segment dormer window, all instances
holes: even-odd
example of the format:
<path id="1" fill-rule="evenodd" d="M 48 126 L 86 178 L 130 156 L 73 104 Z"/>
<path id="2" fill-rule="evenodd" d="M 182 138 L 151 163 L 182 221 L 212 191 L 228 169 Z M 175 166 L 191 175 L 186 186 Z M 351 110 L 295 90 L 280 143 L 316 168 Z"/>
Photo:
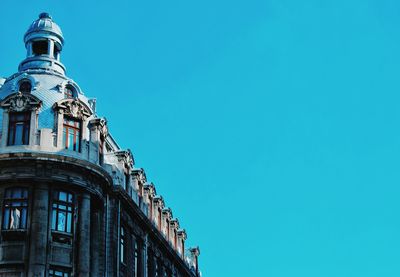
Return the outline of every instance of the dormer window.
<path id="1" fill-rule="evenodd" d="M 67 99 L 76 98 L 76 91 L 71 85 L 67 85 L 65 88 L 64 93 L 65 98 Z"/>
<path id="2" fill-rule="evenodd" d="M 32 50 L 34 55 L 44 55 L 48 54 L 48 41 L 46 40 L 37 40 L 39 41 L 34 41 L 32 44 Z"/>
<path id="3" fill-rule="evenodd" d="M 29 143 L 29 139 L 30 119 L 31 113 L 29 112 L 13 112 L 9 114 L 9 118 L 8 141 L 8 145 L 28 145 Z"/>
<path id="4" fill-rule="evenodd" d="M 63 147 L 66 149 L 74 151 L 80 152 L 81 129 L 81 121 L 73 118 L 68 117 L 64 117 L 63 130 Z"/>
<path id="5" fill-rule="evenodd" d="M 26 80 L 22 80 L 19 85 L 19 91 L 23 93 L 30 93 L 32 89 L 32 86 L 30 81 L 25 79 Z"/>

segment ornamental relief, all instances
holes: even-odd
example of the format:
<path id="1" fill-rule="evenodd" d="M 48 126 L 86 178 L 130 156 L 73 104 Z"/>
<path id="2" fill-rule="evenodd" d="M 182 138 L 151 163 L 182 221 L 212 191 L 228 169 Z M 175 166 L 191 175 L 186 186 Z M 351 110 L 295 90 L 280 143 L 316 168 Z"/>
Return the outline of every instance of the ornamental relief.
<path id="1" fill-rule="evenodd" d="M 65 116 L 66 115 L 74 118 L 81 119 L 85 119 L 90 116 L 91 116 L 92 112 L 90 110 L 87 105 L 78 99 L 68 99 L 60 101 L 54 104 L 54 109 L 58 110 L 62 110 Z"/>
<path id="2" fill-rule="evenodd" d="M 10 112 L 20 112 L 34 110 L 40 108 L 41 104 L 40 100 L 34 96 L 29 94 L 23 94 L 20 92 L 7 96 L 0 104 L 2 108 L 9 111 Z"/>

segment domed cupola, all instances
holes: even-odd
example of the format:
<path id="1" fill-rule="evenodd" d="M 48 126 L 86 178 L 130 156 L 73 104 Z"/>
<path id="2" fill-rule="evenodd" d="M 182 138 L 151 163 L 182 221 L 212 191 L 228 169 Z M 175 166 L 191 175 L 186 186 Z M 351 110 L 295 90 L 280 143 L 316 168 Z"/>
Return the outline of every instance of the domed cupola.
<path id="1" fill-rule="evenodd" d="M 33 69 L 38 69 L 54 71 L 65 75 L 65 67 L 60 61 L 60 52 L 62 51 L 64 40 L 62 32 L 59 26 L 53 21 L 51 16 L 47 13 L 41 13 L 38 19 L 33 22 L 25 34 L 24 41 L 27 51 L 27 58 L 19 64 L 19 71 L 23 71 Z"/>

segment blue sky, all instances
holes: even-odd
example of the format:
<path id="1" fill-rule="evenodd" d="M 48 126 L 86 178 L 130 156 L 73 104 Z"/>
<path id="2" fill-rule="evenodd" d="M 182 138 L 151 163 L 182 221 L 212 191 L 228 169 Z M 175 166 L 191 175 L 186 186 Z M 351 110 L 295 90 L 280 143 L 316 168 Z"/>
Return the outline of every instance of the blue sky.
<path id="1" fill-rule="evenodd" d="M 29 24 L 43 11 L 48 11 L 61 26 L 67 41 L 61 59 L 67 67 L 68 75 L 77 81 L 86 94 L 98 98 L 98 113 L 107 117 L 113 135 L 123 147 L 132 149 L 138 166 L 145 168 L 149 179 L 153 181 L 188 233 L 188 245 L 201 245 L 200 265 L 205 277 L 237 276 L 306 277 L 383 277 L 400 276 L 400 88 L 399 84 L 400 46 L 400 2 L 392 0 L 302 1 L 277 0 L 217 1 L 31 1 L 17 6 L 15 1 L 2 1 L 0 21 L 0 75 L 8 76 L 15 72 L 25 53 L 22 38 Z"/>

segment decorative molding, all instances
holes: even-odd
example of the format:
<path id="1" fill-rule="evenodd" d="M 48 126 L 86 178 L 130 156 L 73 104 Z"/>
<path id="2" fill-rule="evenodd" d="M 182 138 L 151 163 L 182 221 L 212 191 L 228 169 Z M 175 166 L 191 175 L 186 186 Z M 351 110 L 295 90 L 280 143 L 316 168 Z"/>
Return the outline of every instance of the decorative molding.
<path id="1" fill-rule="evenodd" d="M 65 89 L 68 85 L 72 87 L 75 91 L 76 93 L 75 98 L 77 98 L 79 94 L 83 94 L 80 88 L 76 83 L 71 80 L 64 80 L 63 82 L 59 83 L 56 87 L 59 93 L 64 93 Z"/>
<path id="2" fill-rule="evenodd" d="M 63 111 L 64 115 L 83 120 L 91 116 L 92 112 L 88 106 L 83 102 L 79 99 L 64 99 L 54 104 L 53 108 L 58 111 L 61 110 Z"/>
<path id="3" fill-rule="evenodd" d="M 126 150 L 116 151 L 115 154 L 118 159 L 118 161 L 122 161 L 132 168 L 134 164 L 134 160 L 133 155 L 130 149 L 128 149 Z"/>
<path id="4" fill-rule="evenodd" d="M 177 229 L 177 234 L 178 238 L 182 238 L 180 239 L 185 240 L 187 239 L 187 234 L 185 229 L 179 229 L 178 231 Z"/>
<path id="5" fill-rule="evenodd" d="M 4 109 L 9 111 L 10 112 L 19 112 L 37 110 L 41 107 L 42 102 L 36 97 L 30 94 L 24 94 L 20 92 L 9 95 L 0 104 L 0 106 Z"/>
<path id="6" fill-rule="evenodd" d="M 26 80 L 30 81 L 32 87 L 31 91 L 35 90 L 39 87 L 40 83 L 40 82 L 35 80 L 32 76 L 26 73 L 23 73 L 17 77 L 13 80 L 12 86 L 12 90 L 18 92 L 19 90 L 19 85 L 22 80 Z"/>
<path id="7" fill-rule="evenodd" d="M 102 137 L 105 139 L 108 135 L 109 131 L 108 133 L 107 119 L 105 118 L 95 118 L 91 120 L 90 119 L 89 126 L 91 128 L 93 126 L 98 128 L 100 132 L 101 137 Z"/>

